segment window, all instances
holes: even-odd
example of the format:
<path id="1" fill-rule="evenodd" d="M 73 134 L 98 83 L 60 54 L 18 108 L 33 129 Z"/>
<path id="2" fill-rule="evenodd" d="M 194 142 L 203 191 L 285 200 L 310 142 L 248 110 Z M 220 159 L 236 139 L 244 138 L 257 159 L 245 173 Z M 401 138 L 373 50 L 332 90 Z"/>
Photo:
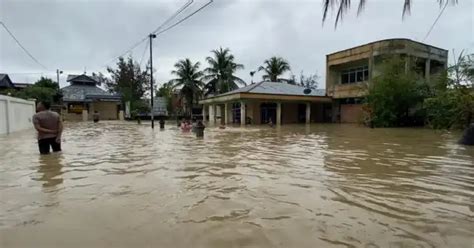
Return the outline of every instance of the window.
<path id="1" fill-rule="evenodd" d="M 341 84 L 348 84 L 357 83 L 361 82 L 366 81 L 369 79 L 368 66 L 365 66 L 361 67 L 353 68 L 351 69 L 342 71 L 341 74 Z"/>

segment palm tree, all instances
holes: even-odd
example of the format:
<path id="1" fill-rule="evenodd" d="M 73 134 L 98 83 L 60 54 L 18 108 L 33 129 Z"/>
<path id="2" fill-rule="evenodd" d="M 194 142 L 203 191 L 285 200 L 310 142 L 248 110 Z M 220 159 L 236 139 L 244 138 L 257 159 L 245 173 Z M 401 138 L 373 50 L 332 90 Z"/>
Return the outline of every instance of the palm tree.
<path id="1" fill-rule="evenodd" d="M 271 58 L 264 61 L 264 66 L 260 66 L 258 70 L 260 71 L 264 71 L 263 79 L 268 80 L 272 82 L 285 81 L 284 79 L 280 79 L 279 76 L 280 76 L 286 72 L 291 70 L 290 67 L 289 63 L 284 59 L 280 57 L 271 57 Z"/>
<path id="2" fill-rule="evenodd" d="M 204 70 L 206 74 L 203 78 L 203 80 L 208 82 L 205 87 L 206 94 L 219 94 L 234 90 L 240 87 L 238 85 L 246 86 L 245 81 L 233 74 L 239 69 L 243 69 L 244 65 L 234 62 L 234 56 L 230 52 L 228 48 L 225 49 L 221 48 L 211 51 L 213 55 L 212 57 L 207 57 L 206 60 L 210 66 Z"/>
<path id="3" fill-rule="evenodd" d="M 171 72 L 172 74 L 177 76 L 177 78 L 170 80 L 170 82 L 174 88 L 181 87 L 180 94 L 185 97 L 186 103 L 186 109 L 187 113 L 192 113 L 192 107 L 200 97 L 202 94 L 202 89 L 204 85 L 201 79 L 203 75 L 203 72 L 199 70 L 200 62 L 193 63 L 187 57 L 186 59 L 178 61 L 174 66 L 176 69 Z"/>
<path id="4" fill-rule="evenodd" d="M 346 11 L 350 8 L 351 0 L 323 0 L 323 23 L 326 19 L 329 8 L 334 8 L 335 5 L 337 9 L 337 14 L 335 22 L 335 26 L 337 27 L 338 22 L 342 20 L 344 15 Z M 402 17 L 410 13 L 411 9 L 411 4 L 413 0 L 400 0 L 403 4 L 403 8 Z M 358 14 L 361 13 L 367 1 L 368 0 L 359 0 L 358 9 Z M 441 6 L 450 2 L 456 4 L 459 0 L 436 0 L 439 4 Z"/>

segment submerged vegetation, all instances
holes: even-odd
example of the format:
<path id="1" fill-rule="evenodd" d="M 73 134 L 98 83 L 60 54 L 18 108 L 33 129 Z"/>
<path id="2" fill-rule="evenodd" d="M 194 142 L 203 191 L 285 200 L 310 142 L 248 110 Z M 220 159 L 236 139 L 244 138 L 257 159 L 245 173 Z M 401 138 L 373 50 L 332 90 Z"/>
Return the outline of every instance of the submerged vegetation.
<path id="1" fill-rule="evenodd" d="M 453 65 L 430 80 L 426 79 L 418 74 L 413 67 L 407 66 L 405 59 L 395 57 L 384 61 L 380 69 L 380 75 L 375 77 L 368 86 L 368 94 L 365 99 L 365 124 L 375 127 L 390 127 L 424 125 L 438 129 L 461 128 L 467 127 L 474 119 L 474 89 L 473 85 L 474 71 L 473 54 L 464 56 L 462 52 Z"/>

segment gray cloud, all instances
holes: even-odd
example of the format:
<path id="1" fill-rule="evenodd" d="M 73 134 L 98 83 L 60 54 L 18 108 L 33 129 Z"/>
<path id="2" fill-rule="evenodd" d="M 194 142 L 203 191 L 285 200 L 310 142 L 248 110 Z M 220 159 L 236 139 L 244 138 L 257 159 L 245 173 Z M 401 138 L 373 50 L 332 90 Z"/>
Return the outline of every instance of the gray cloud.
<path id="1" fill-rule="evenodd" d="M 282 56 L 290 61 L 293 73 L 298 74 L 302 70 L 308 73 L 318 72 L 322 77 L 320 86 L 324 87 L 325 55 L 329 53 L 376 40 L 401 37 L 422 41 L 424 37 L 440 10 L 435 1 L 427 0 L 413 1 L 412 14 L 401 21 L 402 0 L 391 0 L 369 1 L 363 13 L 358 18 L 354 7 L 336 30 L 331 18 L 322 26 L 321 0 L 242 0 L 238 1 L 216 0 L 213 4 L 186 22 L 154 40 L 154 61 L 157 81 L 163 82 L 171 78 L 170 71 L 177 60 L 187 57 L 206 66 L 204 59 L 209 55 L 209 51 L 220 46 L 230 48 L 238 61 L 246 67 L 237 74 L 250 82 L 249 71 L 254 70 L 267 58 L 274 55 Z M 0 30 L 0 72 L 17 73 L 41 72 L 46 76 L 55 77 L 54 69 L 59 68 L 67 73 L 82 73 L 86 67 L 87 72 L 105 70 L 104 63 L 123 52 L 155 28 L 186 1 L 154 1 L 136 1 L 34 0 L 0 0 L 0 20 L 4 22 L 31 53 L 51 70 L 45 71 L 24 54 L 4 30 Z M 460 1 L 458 5 L 448 7 L 426 42 L 447 49 L 468 49 L 472 52 L 474 47 L 473 28 L 473 1 Z M 42 74 L 11 74 L 12 80 L 20 82 L 33 82 Z M 132 50 L 132 56 L 139 61 L 144 53 L 145 43 Z M 65 76 L 61 76 L 61 85 L 65 85 Z M 206 1 L 198 0 L 194 8 Z M 260 79 L 261 74 L 257 74 L 255 79 Z"/>

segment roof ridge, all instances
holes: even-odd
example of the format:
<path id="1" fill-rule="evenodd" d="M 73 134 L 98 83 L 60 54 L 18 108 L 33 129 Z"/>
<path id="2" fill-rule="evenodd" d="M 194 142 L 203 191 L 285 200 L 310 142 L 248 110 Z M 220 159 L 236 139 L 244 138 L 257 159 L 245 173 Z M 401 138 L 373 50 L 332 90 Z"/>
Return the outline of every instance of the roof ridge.
<path id="1" fill-rule="evenodd" d="M 265 82 L 266 81 L 262 81 L 258 83 L 257 84 L 256 82 L 254 86 L 249 88 L 246 92 L 250 92 L 251 91 Z M 250 86 L 252 86 L 251 84 Z"/>

